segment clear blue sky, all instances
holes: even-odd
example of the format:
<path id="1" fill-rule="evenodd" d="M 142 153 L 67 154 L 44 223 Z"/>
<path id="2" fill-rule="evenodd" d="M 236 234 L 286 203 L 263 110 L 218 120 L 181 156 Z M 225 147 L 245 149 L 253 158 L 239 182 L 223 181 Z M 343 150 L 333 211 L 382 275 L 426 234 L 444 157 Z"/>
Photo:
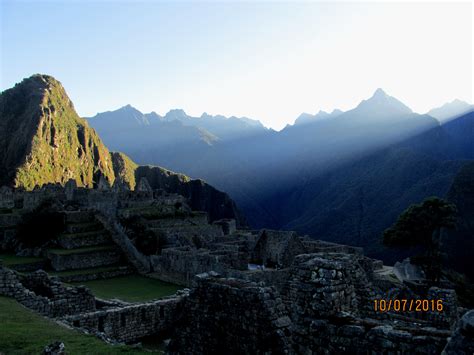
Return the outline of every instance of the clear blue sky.
<path id="1" fill-rule="evenodd" d="M 1 90 L 6 89 L 33 73 L 51 74 L 62 82 L 74 103 L 79 114 L 85 116 L 131 104 L 144 112 L 155 111 L 162 114 L 173 108 L 182 108 L 191 115 L 204 113 L 245 116 L 260 119 L 265 125 L 280 128 L 304 111 L 314 113 L 320 110 L 349 109 L 368 96 L 378 87 L 403 101 L 416 111 L 423 112 L 456 98 L 472 102 L 472 3 L 354 3 L 290 2 L 286 3 L 254 2 L 197 2 L 49 1 L 19 1 L 1 0 Z"/>

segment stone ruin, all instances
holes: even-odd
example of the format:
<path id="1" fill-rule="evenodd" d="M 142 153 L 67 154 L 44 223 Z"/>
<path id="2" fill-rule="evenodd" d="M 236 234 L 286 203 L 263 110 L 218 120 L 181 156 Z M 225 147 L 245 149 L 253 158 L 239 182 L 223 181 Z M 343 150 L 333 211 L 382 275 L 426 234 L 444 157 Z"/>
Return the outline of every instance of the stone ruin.
<path id="1" fill-rule="evenodd" d="M 94 334 L 108 342 L 134 343 L 145 337 L 171 339 L 167 351 L 171 354 L 243 353 L 268 354 L 301 354 L 324 353 L 360 354 L 439 353 L 450 354 L 473 353 L 473 313 L 458 306 L 456 293 L 450 289 L 414 287 L 386 273 L 382 262 L 364 256 L 361 249 L 302 237 L 293 232 L 238 229 L 232 219 L 210 220 L 206 212 L 192 210 L 183 196 L 152 189 L 144 179 L 136 191 L 101 183 L 95 190 L 80 188 L 71 183 L 64 187 L 49 185 L 30 192 L 2 188 L 0 192 L 0 248 L 24 255 L 43 255 L 43 261 L 15 266 L 15 270 L 0 266 L 0 294 L 13 297 L 26 307 L 78 329 Z M 131 274 L 136 273 L 188 287 L 172 296 L 144 303 L 130 303 L 97 299 L 85 287 L 66 287 L 62 282 L 82 281 Z M 15 235 L 23 214 L 36 208 L 48 200 L 53 200 L 64 217 L 65 231 L 43 246 L 32 251 L 17 243 Z M 373 306 L 375 299 L 393 299 L 398 298 L 443 300 L 444 312 L 375 312 Z M 39 269 L 56 271 L 58 277 L 52 277 Z M 100 272 L 81 272 L 96 267 L 103 268 Z"/>

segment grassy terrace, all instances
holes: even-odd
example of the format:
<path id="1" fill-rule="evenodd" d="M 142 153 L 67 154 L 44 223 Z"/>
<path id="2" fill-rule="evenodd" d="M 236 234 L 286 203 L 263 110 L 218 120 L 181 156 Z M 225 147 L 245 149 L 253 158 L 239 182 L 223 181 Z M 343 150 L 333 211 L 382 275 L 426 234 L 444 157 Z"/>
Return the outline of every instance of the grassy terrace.
<path id="1" fill-rule="evenodd" d="M 16 256 L 15 254 L 11 253 L 7 253 L 3 254 L 0 254 L 0 261 L 6 266 L 16 265 L 21 264 L 27 264 L 42 261 L 46 259 L 39 257 L 30 257 Z"/>
<path id="2" fill-rule="evenodd" d="M 79 254 L 92 252 L 115 249 L 113 248 L 115 247 L 108 245 L 104 245 L 106 246 L 97 246 L 87 247 L 72 249 L 49 249 L 49 252 L 60 255 L 66 255 Z"/>
<path id="3" fill-rule="evenodd" d="M 129 302 L 134 302 L 147 301 L 160 298 L 174 294 L 178 290 L 183 287 L 176 285 L 145 277 L 136 275 L 131 275 L 129 276 L 119 277 L 108 279 L 95 280 L 76 283 L 73 285 L 83 285 L 91 289 L 94 295 L 100 298 L 107 299 L 118 299 Z"/>
<path id="4" fill-rule="evenodd" d="M 67 354 L 149 354 L 149 351 L 123 346 L 115 346 L 109 345 L 93 336 L 83 334 L 75 330 L 67 329 L 50 320 L 43 317 L 24 307 L 13 299 L 0 296 L 0 352 L 6 354 L 40 354 L 45 346 L 56 341 L 62 341 L 65 345 Z"/>

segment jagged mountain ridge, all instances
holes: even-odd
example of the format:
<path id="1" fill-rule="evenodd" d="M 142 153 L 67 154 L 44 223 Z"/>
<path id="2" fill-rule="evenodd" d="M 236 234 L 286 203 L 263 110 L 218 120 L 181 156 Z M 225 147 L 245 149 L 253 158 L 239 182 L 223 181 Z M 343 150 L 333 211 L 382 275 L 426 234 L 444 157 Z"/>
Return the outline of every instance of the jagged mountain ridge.
<path id="1" fill-rule="evenodd" d="M 332 118 L 336 117 L 343 113 L 343 111 L 336 109 L 330 113 L 320 110 L 317 114 L 313 115 L 308 113 L 304 113 L 300 114 L 296 120 L 295 119 L 294 125 L 303 125 L 309 123 L 315 122 L 317 120 Z"/>
<path id="2" fill-rule="evenodd" d="M 427 114 L 437 119 L 442 123 L 454 118 L 462 115 L 474 109 L 474 106 L 469 104 L 466 102 L 456 99 L 439 107 L 431 109 Z"/>
<path id="3" fill-rule="evenodd" d="M 239 225 L 245 224 L 234 203 L 225 193 L 217 190 L 201 180 L 193 180 L 182 174 L 177 174 L 159 167 L 140 167 L 123 153 L 110 152 L 93 129 L 89 126 L 86 120 L 78 116 L 71 101 L 60 82 L 48 75 L 36 74 L 9 89 L 2 92 L 0 96 L 0 185 L 7 185 L 31 190 L 35 187 L 50 183 L 64 184 L 72 178 L 78 185 L 90 188 L 96 186 L 102 176 L 112 185 L 117 179 L 133 190 L 140 178 L 145 176 L 153 181 L 151 185 L 169 192 L 181 193 L 191 201 L 191 207 L 208 211 L 212 219 L 229 218 L 236 218 Z M 148 124 L 138 114 L 133 118 L 140 124 Z M 154 177 L 160 175 L 160 180 Z M 143 173 L 150 171 L 154 173 Z"/>
<path id="4" fill-rule="evenodd" d="M 184 110 L 180 109 L 174 109 L 169 111 L 165 116 L 161 116 L 154 112 L 144 114 L 129 104 L 117 110 L 98 113 L 93 117 L 87 118 L 90 124 L 100 133 L 108 135 L 112 132 L 120 135 L 125 129 L 132 130 L 132 134 L 140 134 L 145 137 L 154 136 L 158 139 L 162 139 L 166 137 L 170 137 L 169 141 L 182 141 L 189 142 L 201 140 L 210 145 L 222 139 L 232 139 L 263 132 L 267 130 L 260 121 L 251 119 L 244 117 L 226 117 L 222 115 L 218 115 L 214 116 L 204 113 L 199 117 L 193 117 L 186 114 Z M 107 138 L 113 146 L 115 144 L 112 136 Z M 122 141 L 130 138 L 125 137 L 114 138 L 114 139 Z M 170 127 L 175 127 L 174 133 L 169 131 L 165 132 Z"/>
<path id="5" fill-rule="evenodd" d="M 202 128 L 192 126 L 183 124 L 180 120 L 166 119 L 153 112 L 148 114 L 144 114 L 129 104 L 119 109 L 98 114 L 96 116 L 87 119 L 90 125 L 99 133 L 106 144 L 114 149 L 119 149 L 123 147 L 131 149 L 139 143 L 161 149 L 174 144 L 178 141 L 196 147 L 204 147 L 210 145 L 219 140 L 219 138 Z"/>

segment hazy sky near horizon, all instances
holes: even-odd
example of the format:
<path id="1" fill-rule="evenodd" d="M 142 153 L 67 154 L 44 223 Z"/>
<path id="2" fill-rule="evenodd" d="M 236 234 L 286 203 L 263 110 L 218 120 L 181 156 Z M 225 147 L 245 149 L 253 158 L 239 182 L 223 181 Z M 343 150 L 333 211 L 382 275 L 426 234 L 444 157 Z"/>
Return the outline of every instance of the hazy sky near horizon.
<path id="1" fill-rule="evenodd" d="M 162 114 L 174 108 L 183 108 L 188 114 L 199 116 L 203 113 L 243 116 L 259 119 L 267 126 L 280 129 L 303 112 L 315 113 L 320 110 L 349 109 L 370 96 L 379 86 L 421 114 L 456 98 L 472 103 L 473 88 L 472 19 L 472 3 L 407 3 L 246 2 L 82 1 L 22 1 L 0 0 L 1 56 L 0 90 L 7 89 L 23 78 L 36 73 L 51 74 L 62 82 L 81 116 L 90 116 L 129 104 L 144 112 L 155 111 Z"/>

